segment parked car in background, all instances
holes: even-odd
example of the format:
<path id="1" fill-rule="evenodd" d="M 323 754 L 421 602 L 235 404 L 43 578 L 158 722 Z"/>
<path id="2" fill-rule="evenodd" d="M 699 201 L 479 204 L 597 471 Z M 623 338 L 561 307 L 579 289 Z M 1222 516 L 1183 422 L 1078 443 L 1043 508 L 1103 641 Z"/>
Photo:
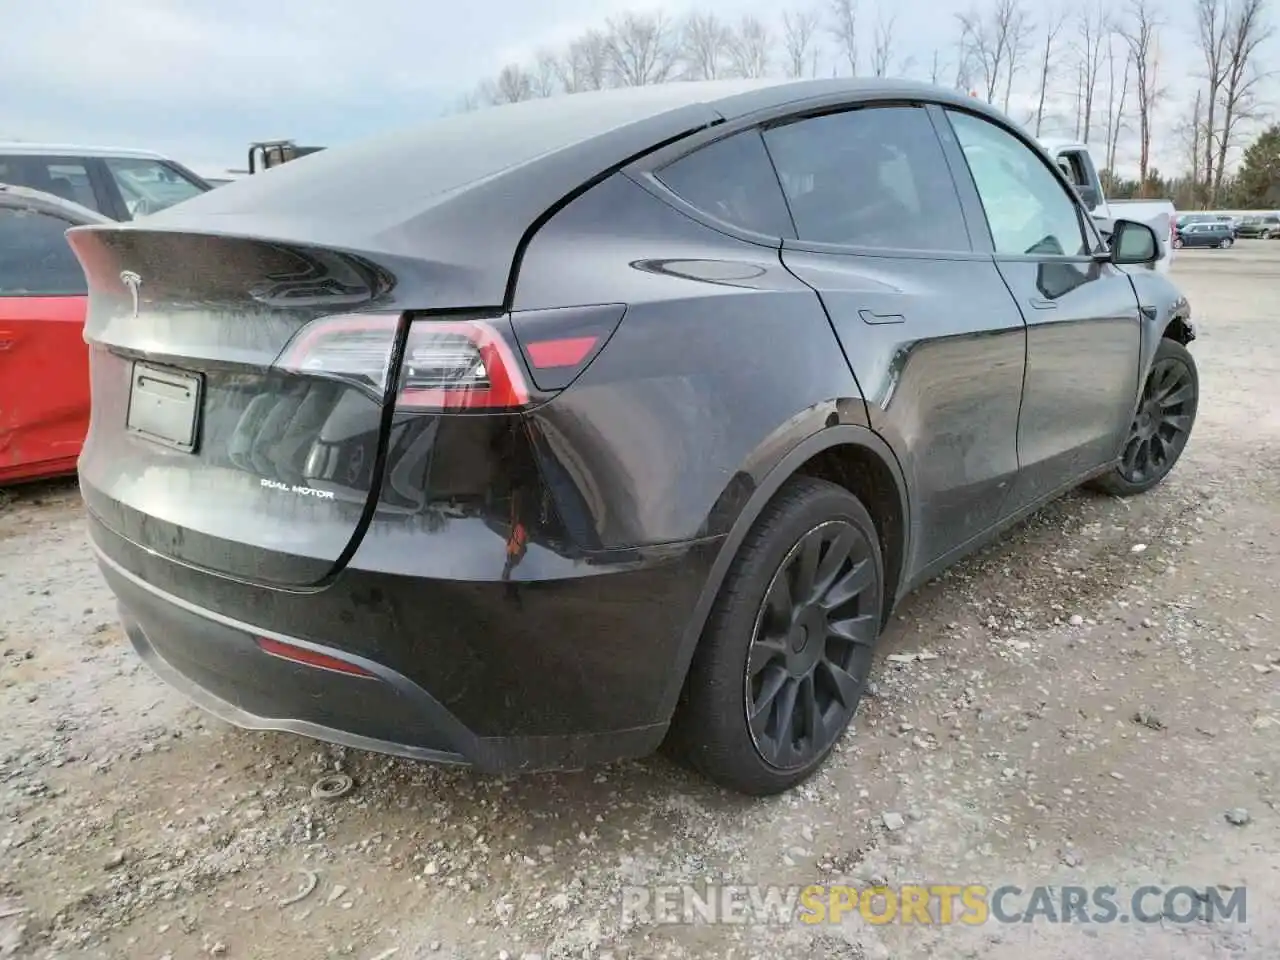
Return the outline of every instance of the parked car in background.
<path id="1" fill-rule="evenodd" d="M 671 746 L 715 781 L 750 794 L 778 793 L 814 774 L 850 723 L 868 681 L 877 637 L 902 597 L 1034 510 L 1085 481 L 1128 496 L 1158 485 L 1178 461 L 1192 430 L 1199 395 L 1188 302 L 1164 276 L 1141 268 L 1161 258 L 1161 240 L 1146 223 L 1115 221 L 1109 247 L 1053 159 L 997 110 L 931 85 L 847 80 L 685 82 L 540 99 L 455 115 L 385 139 L 328 150 L 211 192 L 138 223 L 76 228 L 69 238 L 89 276 L 94 415 L 79 470 L 92 543 L 139 656 L 204 707 L 242 726 L 287 730 L 374 750 L 504 772 L 580 766 Z"/>
<path id="2" fill-rule="evenodd" d="M 1173 258 L 1172 243 L 1177 212 L 1172 200 L 1163 199 L 1114 201 L 1107 197 L 1098 170 L 1098 166 L 1087 144 L 1075 141 L 1047 138 L 1040 141 L 1041 146 L 1052 156 L 1079 195 L 1103 234 L 1109 236 L 1113 224 L 1120 219 L 1146 223 L 1156 232 L 1161 241 L 1163 256 L 1153 265 L 1156 271 L 1164 273 L 1170 269 Z"/>
<path id="3" fill-rule="evenodd" d="M 138 150 L 14 142 L 0 142 L 0 182 L 21 186 L 55 195 L 118 221 L 125 221 L 164 209 L 211 189 L 211 185 L 193 172 L 161 154 Z"/>
<path id="4" fill-rule="evenodd" d="M 1217 214 L 1212 217 L 1211 222 L 1226 226 L 1229 230 L 1233 239 L 1237 239 L 1240 223 L 1240 218 L 1226 214 Z"/>
<path id="5" fill-rule="evenodd" d="M 1274 214 L 1243 217 L 1236 232 L 1239 238 L 1260 239 L 1275 239 L 1280 238 L 1280 215 Z"/>
<path id="6" fill-rule="evenodd" d="M 1197 247 L 1228 248 L 1232 246 L 1235 240 L 1235 229 L 1231 223 L 1219 220 L 1187 223 L 1175 230 L 1174 247 Z"/>
<path id="7" fill-rule="evenodd" d="M 90 401 L 87 348 L 82 336 L 87 294 L 84 274 L 64 235 L 70 227 L 111 222 L 104 216 L 77 204 L 49 194 L 0 184 L 0 484 L 73 473 L 88 425 Z"/>

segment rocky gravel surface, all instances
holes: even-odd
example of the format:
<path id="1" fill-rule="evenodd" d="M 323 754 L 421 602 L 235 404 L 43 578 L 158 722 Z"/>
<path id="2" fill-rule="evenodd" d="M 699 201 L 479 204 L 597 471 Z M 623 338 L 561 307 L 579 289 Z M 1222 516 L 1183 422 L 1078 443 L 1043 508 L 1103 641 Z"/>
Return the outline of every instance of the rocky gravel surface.
<path id="1" fill-rule="evenodd" d="M 1280 288 L 1280 245 L 1253 242 L 1228 251 L 1181 251 L 1174 271 L 1196 308 L 1204 400 L 1192 446 L 1172 478 L 1158 490 L 1129 502 L 1080 492 L 1066 497 L 910 598 L 883 639 L 875 689 L 828 767 L 787 797 L 751 802 L 719 792 L 661 758 L 572 773 L 498 780 L 335 748 L 293 736 L 241 732 L 203 714 L 151 676 L 129 650 L 87 548 L 74 483 L 44 484 L 0 495 L 0 957 L 183 958 L 643 958 L 1187 958 L 1280 956 L 1280 815 L 1276 810 L 1280 744 L 1280 333 L 1271 314 Z M 688 883 L 806 885 L 810 883 L 1173 886 L 1247 886 L 1245 922 L 942 925 L 874 924 L 852 913 L 836 924 L 653 923 L 623 914 L 623 887 Z M 314 784 L 339 774 L 338 797 L 315 796 Z"/>

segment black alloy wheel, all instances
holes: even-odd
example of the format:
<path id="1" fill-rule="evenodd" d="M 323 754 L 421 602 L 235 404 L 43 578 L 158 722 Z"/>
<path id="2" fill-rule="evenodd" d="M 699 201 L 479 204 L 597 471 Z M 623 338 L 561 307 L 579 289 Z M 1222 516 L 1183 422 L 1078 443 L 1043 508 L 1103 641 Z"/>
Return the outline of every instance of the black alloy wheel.
<path id="1" fill-rule="evenodd" d="M 1184 346 L 1166 338 L 1161 341 L 1144 385 L 1142 396 L 1115 468 L 1099 478 L 1095 485 L 1107 492 L 1123 496 L 1145 491 L 1159 483 L 1167 476 L 1182 454 L 1189 440 L 1197 412 L 1199 395 L 1198 374 L 1194 359 Z"/>
<path id="2" fill-rule="evenodd" d="M 746 674 L 746 716 L 752 739 L 763 760 L 781 770 L 795 769 L 826 753 L 848 722 L 856 706 L 871 663 L 871 651 L 879 630 L 880 611 L 867 605 L 868 594 L 878 603 L 876 571 L 868 539 L 849 521 L 832 520 L 812 528 L 787 554 L 772 580 L 761 605 L 749 651 Z"/>
<path id="3" fill-rule="evenodd" d="M 885 575 L 878 532 L 873 519 L 858 498 L 840 485 L 799 475 L 788 481 L 768 504 L 739 547 L 718 594 L 692 662 L 667 742 L 684 760 L 720 785 L 751 796 L 781 793 L 808 778 L 822 765 L 855 714 L 872 666 L 873 648 L 883 623 Z"/>

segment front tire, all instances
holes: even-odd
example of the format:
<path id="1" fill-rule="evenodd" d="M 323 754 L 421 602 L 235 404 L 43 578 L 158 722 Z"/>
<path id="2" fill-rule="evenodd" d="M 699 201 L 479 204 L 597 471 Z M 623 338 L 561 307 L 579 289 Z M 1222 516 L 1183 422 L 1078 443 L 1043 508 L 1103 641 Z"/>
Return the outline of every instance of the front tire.
<path id="1" fill-rule="evenodd" d="M 1180 238 L 1175 238 L 1172 245 L 1176 249 L 1181 249 L 1184 245 L 1184 241 Z"/>
<path id="2" fill-rule="evenodd" d="M 823 764 L 854 715 L 866 684 L 883 618 L 884 566 L 875 525 L 862 503 L 844 488 L 823 480 L 800 476 L 788 481 L 765 510 L 744 541 L 724 581 L 692 663 L 672 727 L 670 742 L 693 767 L 723 787 L 754 796 L 778 794 L 808 779 Z"/>
<path id="3" fill-rule="evenodd" d="M 1168 338 L 1162 338 L 1146 380 L 1138 409 L 1122 449 L 1119 464 L 1089 484 L 1103 492 L 1119 496 L 1131 496 L 1152 489 L 1166 478 L 1182 454 L 1189 439 L 1197 415 L 1199 391 L 1197 367 L 1193 356 L 1184 346 Z"/>

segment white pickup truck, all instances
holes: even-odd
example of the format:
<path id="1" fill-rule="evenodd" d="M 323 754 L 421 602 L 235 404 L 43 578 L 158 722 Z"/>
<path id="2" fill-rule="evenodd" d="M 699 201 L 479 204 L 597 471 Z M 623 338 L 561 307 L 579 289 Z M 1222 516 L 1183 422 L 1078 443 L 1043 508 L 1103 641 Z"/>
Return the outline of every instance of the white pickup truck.
<path id="1" fill-rule="evenodd" d="M 1043 139 L 1039 143 L 1059 165 L 1076 189 L 1103 233 L 1109 235 L 1113 221 L 1123 219 L 1149 224 L 1156 233 L 1164 249 L 1164 257 L 1156 263 L 1158 272 L 1168 272 L 1174 253 L 1172 242 L 1177 209 L 1171 200 L 1150 200 L 1108 201 L 1089 148 L 1086 144 L 1067 140 Z"/>

